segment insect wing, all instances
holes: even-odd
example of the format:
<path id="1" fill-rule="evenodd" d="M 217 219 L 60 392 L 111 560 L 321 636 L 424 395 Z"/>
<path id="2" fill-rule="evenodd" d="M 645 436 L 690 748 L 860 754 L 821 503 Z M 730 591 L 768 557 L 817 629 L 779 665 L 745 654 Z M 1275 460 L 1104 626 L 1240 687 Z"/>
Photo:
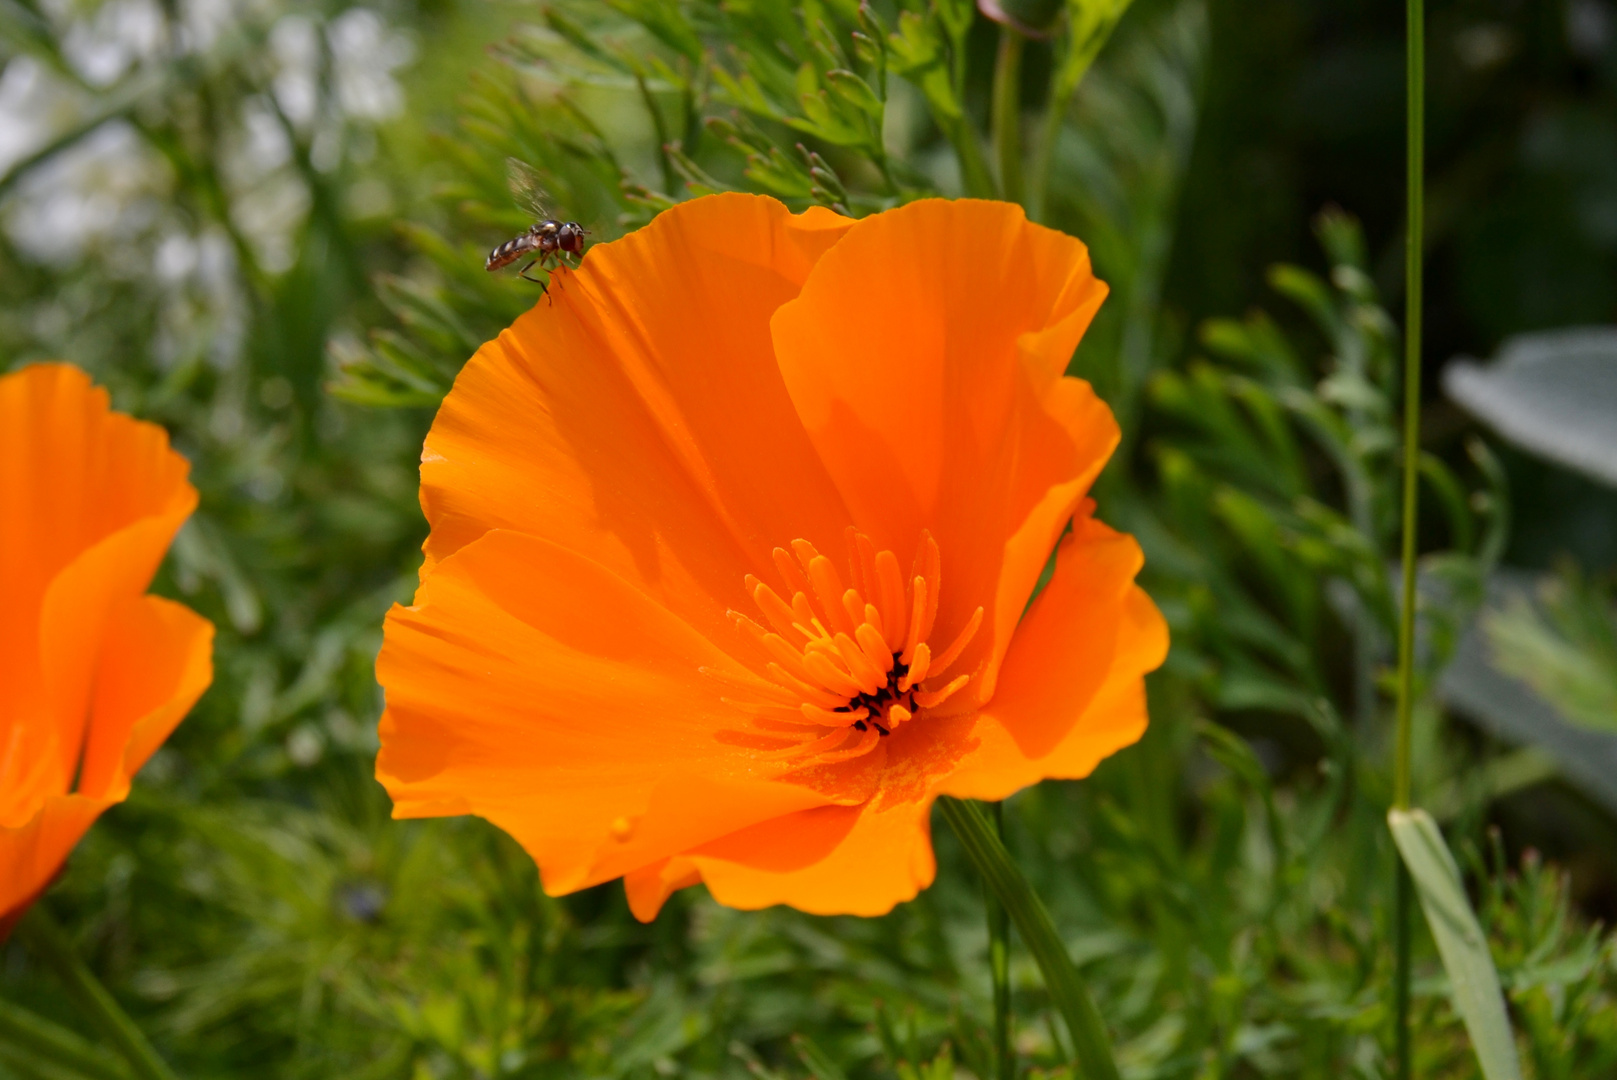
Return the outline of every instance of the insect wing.
<path id="1" fill-rule="evenodd" d="M 537 221 L 543 221 L 551 216 L 547 207 L 548 200 L 541 184 L 537 171 L 527 163 L 513 157 L 507 159 L 508 184 L 517 205 Z"/>

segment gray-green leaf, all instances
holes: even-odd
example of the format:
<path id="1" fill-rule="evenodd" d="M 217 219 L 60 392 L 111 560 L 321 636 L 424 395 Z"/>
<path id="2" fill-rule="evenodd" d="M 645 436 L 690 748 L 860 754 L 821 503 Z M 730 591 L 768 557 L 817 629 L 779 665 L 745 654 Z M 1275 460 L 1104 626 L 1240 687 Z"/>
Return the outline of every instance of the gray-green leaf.
<path id="1" fill-rule="evenodd" d="M 1434 819 L 1419 808 L 1410 811 L 1390 810 L 1387 818 L 1395 843 L 1415 883 L 1424 913 L 1451 981 L 1454 1003 L 1461 1015 L 1486 1080 L 1521 1080 L 1522 1075 L 1503 995 L 1485 935 L 1464 892 L 1459 869 Z"/>

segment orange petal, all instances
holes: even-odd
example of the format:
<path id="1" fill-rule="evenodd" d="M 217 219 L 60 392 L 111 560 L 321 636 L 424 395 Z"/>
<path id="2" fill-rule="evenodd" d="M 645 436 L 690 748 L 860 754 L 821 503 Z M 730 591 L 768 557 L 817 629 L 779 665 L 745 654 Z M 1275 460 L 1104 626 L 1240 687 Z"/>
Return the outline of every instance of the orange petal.
<path id="1" fill-rule="evenodd" d="M 102 812 L 117 800 L 77 795 L 58 794 L 45 797 L 38 811 L 25 823 L 15 828 L 0 828 L 0 922 L 9 923 L 48 886 L 75 845 Z"/>
<path id="2" fill-rule="evenodd" d="M 813 914 L 882 915 L 928 886 L 936 875 L 929 830 L 930 798 L 919 802 L 900 802 L 883 805 L 875 801 L 852 807 L 832 806 L 798 812 L 741 830 L 689 854 L 716 901 L 731 907 L 753 909 L 784 903 Z"/>
<path id="3" fill-rule="evenodd" d="M 56 576 L 46 591 L 39 617 L 39 664 L 49 705 L 61 734 L 60 791 L 68 790 L 86 732 L 72 719 L 88 717 L 96 689 L 97 660 L 109 652 L 112 613 L 140 597 L 155 571 L 185 514 L 144 519 L 116 532 L 83 553 Z"/>
<path id="4" fill-rule="evenodd" d="M 1055 574 L 1018 629 L 1004 663 L 998 693 L 977 717 L 974 747 L 938 790 L 956 796 L 998 800 L 1043 778 L 1077 778 L 1087 775 L 1101 759 L 1138 739 L 1146 727 L 1143 675 L 1161 664 L 1169 645 L 1166 625 L 1152 601 L 1131 581 L 1141 561 L 1135 541 L 1087 518 L 1061 543 Z"/>
<path id="5" fill-rule="evenodd" d="M 196 491 L 187 481 L 188 463 L 171 449 L 164 429 L 110 411 L 107 393 L 69 365 L 35 365 L 0 379 L 0 689 L 0 747 L 10 746 L 32 762 L 28 792 L 8 780 L 0 781 L 0 820 L 13 820 L 17 807 L 67 790 L 78 763 L 93 684 L 93 672 L 111 611 L 143 593 L 175 532 L 196 504 Z M 8 775 L 0 752 L 0 778 Z"/>
<path id="6" fill-rule="evenodd" d="M 51 794 L 25 823 L 0 830 L 0 919 L 17 912 L 50 882 L 78 840 L 103 810 L 126 797 L 131 777 L 181 720 L 211 681 L 212 625 L 183 606 L 149 595 L 126 603 L 114 613 L 106 634 L 102 659 L 98 667 L 78 794 Z"/>
<path id="7" fill-rule="evenodd" d="M 213 627 L 210 622 L 178 603 L 148 594 L 120 609 L 106 635 L 101 662 L 97 667 L 89 730 L 77 790 L 91 796 L 126 797 L 132 777 L 172 732 L 212 682 Z"/>
<path id="8" fill-rule="evenodd" d="M 741 586 L 748 571 L 772 581 L 771 545 L 802 536 L 826 547 L 840 542 L 849 516 L 797 419 L 773 359 L 768 319 L 779 305 L 795 296 L 816 260 L 853 224 L 823 209 L 795 216 L 773 199 L 736 194 L 697 199 L 666 210 L 644 229 L 594 248 L 550 303 L 539 303 L 469 361 L 435 419 L 423 452 L 422 500 L 431 528 L 423 573 L 492 528 L 513 529 L 569 547 L 629 580 L 719 641 L 724 609 L 752 607 Z"/>
<path id="9" fill-rule="evenodd" d="M 667 899 L 674 891 L 701 882 L 700 874 L 688 858 L 681 855 L 658 861 L 630 872 L 624 876 L 625 890 L 632 913 L 642 922 L 652 922 Z"/>
<path id="10" fill-rule="evenodd" d="M 1084 382 L 1060 376 L 1107 290 L 1093 276 L 1081 242 L 1027 222 L 1020 207 L 996 202 L 925 200 L 862 220 L 814 267 L 798 298 L 782 306 L 772 321 L 775 352 L 798 413 L 859 527 L 881 548 L 911 555 L 922 528 L 930 529 L 940 545 L 944 572 L 936 626 L 947 641 L 964 626 L 979 603 L 987 609 L 984 627 L 963 657 L 971 669 L 987 658 L 973 697 L 991 692 L 996 667 L 1054 542 L 1119 438 L 1111 413 Z"/>
<path id="11" fill-rule="evenodd" d="M 754 822 L 831 801 L 805 785 L 776 781 L 791 762 L 764 763 L 731 742 L 747 718 L 721 700 L 729 682 L 757 678 L 629 579 L 548 540 L 497 530 L 458 550 L 425 580 L 413 605 L 389 612 L 377 671 L 387 697 L 377 775 L 395 801 L 397 818 L 471 812 L 491 820 L 516 838 L 538 862 L 546 889 L 557 895 L 616 877 Z"/>
<path id="12" fill-rule="evenodd" d="M 928 886 L 935 872 L 927 815 L 939 781 L 955 770 L 973 745 L 974 715 L 927 716 L 926 723 L 904 724 L 862 757 L 793 772 L 792 780 L 816 787 L 840 805 L 786 815 L 742 829 L 685 853 L 721 903 L 746 909 L 784 903 L 812 913 L 877 915 Z M 861 791 L 857 800 L 843 797 Z"/>

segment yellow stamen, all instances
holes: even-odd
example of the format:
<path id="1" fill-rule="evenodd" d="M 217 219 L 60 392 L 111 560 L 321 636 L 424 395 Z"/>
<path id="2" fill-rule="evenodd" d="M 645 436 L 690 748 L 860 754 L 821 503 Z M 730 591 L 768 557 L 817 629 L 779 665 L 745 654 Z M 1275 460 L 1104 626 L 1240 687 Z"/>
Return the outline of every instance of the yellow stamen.
<path id="1" fill-rule="evenodd" d="M 913 658 L 905 674 L 898 682 L 898 690 L 902 693 L 924 680 L 927 674 L 930 662 L 930 648 L 924 641 L 916 645 Z"/>
<path id="2" fill-rule="evenodd" d="M 810 582 L 825 618 L 825 622 L 833 629 L 851 633 L 856 624 L 851 622 L 840 601 L 844 591 L 833 562 L 824 556 L 817 556 L 812 559 L 808 569 Z"/>
<path id="3" fill-rule="evenodd" d="M 814 755 L 835 749 L 846 741 L 849 734 L 854 730 L 850 728 L 838 728 L 830 734 L 817 739 L 808 740 L 780 749 L 762 752 L 758 755 L 765 759 L 774 759 L 804 755 Z"/>
<path id="4" fill-rule="evenodd" d="M 801 698 L 792 690 L 756 678 L 746 679 L 705 666 L 697 669 L 699 673 L 731 688 L 750 694 L 755 694 L 784 703 L 796 704 Z"/>
<path id="5" fill-rule="evenodd" d="M 805 653 L 805 663 L 818 684 L 833 692 L 841 694 L 846 698 L 852 698 L 863 692 L 861 686 L 848 674 L 842 671 L 828 659 L 826 655 L 819 651 Z"/>
<path id="6" fill-rule="evenodd" d="M 791 542 L 790 546 L 805 574 L 809 571 L 810 563 L 820 555 L 811 543 L 803 539 L 798 539 Z"/>
<path id="7" fill-rule="evenodd" d="M 764 636 L 760 641 L 765 647 L 780 663 L 782 667 L 796 678 L 808 683 L 815 681 L 804 664 L 803 652 L 794 648 L 784 639 L 778 635 L 770 634 Z"/>
<path id="8" fill-rule="evenodd" d="M 909 616 L 907 633 L 900 661 L 907 665 L 912 662 L 916 647 L 921 638 L 921 633 L 927 602 L 927 584 L 923 577 L 918 576 L 913 579 L 912 607 Z"/>
<path id="9" fill-rule="evenodd" d="M 788 605 L 768 586 L 760 582 L 751 591 L 754 601 L 777 632 L 789 640 L 792 634 L 795 617 L 792 608 Z"/>
<path id="10" fill-rule="evenodd" d="M 813 627 L 818 627 L 818 620 L 814 613 L 807 596 L 804 592 L 798 591 L 793 595 L 792 608 L 795 620 L 794 626 L 810 638 L 817 636 Z"/>
<path id="11" fill-rule="evenodd" d="M 870 582 L 866 580 L 860 560 L 858 539 L 860 534 L 852 525 L 845 527 L 844 535 L 847 549 L 852 589 L 861 595 L 870 592 Z M 859 622 L 860 618 L 855 618 L 855 623 Z"/>
<path id="12" fill-rule="evenodd" d="M 883 623 L 879 609 L 873 604 L 866 602 L 864 606 L 864 617 L 863 621 L 873 626 L 878 635 L 882 636 L 885 645 L 885 635 L 883 631 Z M 890 653 L 890 649 L 883 650 Z"/>
<path id="13" fill-rule="evenodd" d="M 850 637 L 844 633 L 838 633 L 835 637 L 834 642 L 852 677 L 862 685 L 863 693 L 874 694 L 886 683 L 886 673 L 866 656 L 862 648 Z"/>
<path id="14" fill-rule="evenodd" d="M 857 552 L 857 558 L 859 569 L 854 576 L 860 579 L 859 587 L 862 594 L 869 599 L 874 599 L 879 593 L 879 580 L 875 566 L 876 550 L 870 538 L 862 533 L 855 533 Z"/>
<path id="15" fill-rule="evenodd" d="M 965 686 L 969 681 L 970 675 L 960 675 L 938 690 L 929 692 L 917 692 L 914 696 L 915 703 L 922 708 L 934 708 Z"/>
<path id="16" fill-rule="evenodd" d="M 764 666 L 769 683 L 753 684 L 732 675 L 714 676 L 748 691 L 740 700 L 720 699 L 749 715 L 744 730 L 769 740 L 761 757 L 792 760 L 793 767 L 850 760 L 871 751 L 885 737 L 966 687 L 971 676 L 961 675 L 936 690 L 922 690 L 922 681 L 940 676 L 961 657 L 981 628 L 985 610 L 978 606 L 947 648 L 935 655 L 929 638 L 938 614 L 941 591 L 941 553 L 931 534 L 923 531 L 915 553 L 914 572 L 906 582 L 893 551 L 877 551 L 868 536 L 851 528 L 845 531 L 851 587 L 845 588 L 834 563 L 801 538 L 771 554 L 787 590 L 783 595 L 750 574 L 744 584 L 763 614 L 763 622 L 736 611 L 726 613 L 740 632 L 762 645 L 769 658 Z"/>
<path id="17" fill-rule="evenodd" d="M 807 591 L 808 587 L 807 582 L 790 553 L 785 548 L 777 547 L 772 550 L 772 559 L 786 586 L 788 594 Z"/>
<path id="18" fill-rule="evenodd" d="M 843 609 L 847 614 L 851 622 L 852 626 L 856 627 L 865 621 L 865 604 L 861 594 L 856 588 L 850 588 L 843 593 L 841 601 Z"/>
<path id="19" fill-rule="evenodd" d="M 867 657 L 880 668 L 883 675 L 890 673 L 893 667 L 893 658 L 878 628 L 867 622 L 860 625 L 856 632 L 856 639 Z"/>
<path id="20" fill-rule="evenodd" d="M 854 746 L 843 749 L 819 754 L 816 760 L 817 764 L 831 764 L 861 756 L 874 749 L 880 738 L 879 733 L 875 729 L 871 728 L 865 731 Z"/>
<path id="21" fill-rule="evenodd" d="M 795 678 L 776 662 L 770 662 L 765 666 L 770 678 L 780 685 L 796 693 L 799 701 L 807 701 L 822 705 L 828 708 L 835 708 L 845 703 L 847 695 L 840 696 L 824 688 Z"/>
<path id="22" fill-rule="evenodd" d="M 737 627 L 752 635 L 755 639 L 760 639 L 764 636 L 765 632 L 761 626 L 747 616 L 732 609 L 726 612 L 727 617 L 731 619 Z"/>
<path id="23" fill-rule="evenodd" d="M 908 624 L 901 573 L 896 557 L 892 552 L 883 550 L 874 558 L 880 586 L 879 609 L 882 615 L 884 635 L 892 652 L 900 651 L 904 643 Z"/>
<path id="24" fill-rule="evenodd" d="M 966 626 L 949 646 L 931 665 L 931 672 L 935 675 L 940 674 L 952 664 L 974 637 L 981 624 L 984 612 L 980 605 L 973 613 Z"/>
<path id="25" fill-rule="evenodd" d="M 916 575 L 925 579 L 927 583 L 927 599 L 917 640 L 926 640 L 930 635 L 937 611 L 941 585 L 941 557 L 937 543 L 928 531 L 923 530 L 921 544 L 916 559 Z"/>
<path id="26" fill-rule="evenodd" d="M 779 706 L 756 706 L 753 713 L 755 719 L 800 726 L 807 724 L 815 724 L 825 726 L 821 720 L 809 717 L 804 709 L 813 709 L 826 715 L 841 715 L 831 713 L 830 710 L 820 710 L 818 706 L 800 704 L 795 707 Z"/>
<path id="27" fill-rule="evenodd" d="M 848 712 L 838 712 L 819 708 L 805 703 L 800 709 L 800 719 L 805 719 L 821 725 L 834 727 L 851 726 L 870 715 L 869 709 L 862 706 Z"/>

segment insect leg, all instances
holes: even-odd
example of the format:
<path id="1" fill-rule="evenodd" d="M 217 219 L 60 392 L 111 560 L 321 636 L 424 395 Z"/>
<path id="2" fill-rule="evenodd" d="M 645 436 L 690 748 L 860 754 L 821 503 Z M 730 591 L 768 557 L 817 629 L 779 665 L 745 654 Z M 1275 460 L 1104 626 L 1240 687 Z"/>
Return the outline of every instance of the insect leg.
<path id="1" fill-rule="evenodd" d="M 543 257 L 533 259 L 519 269 L 518 276 L 525 280 L 540 285 L 542 294 L 549 300 L 550 296 L 547 282 L 541 279 L 530 276 L 528 272 L 533 266 L 541 261 Z"/>

